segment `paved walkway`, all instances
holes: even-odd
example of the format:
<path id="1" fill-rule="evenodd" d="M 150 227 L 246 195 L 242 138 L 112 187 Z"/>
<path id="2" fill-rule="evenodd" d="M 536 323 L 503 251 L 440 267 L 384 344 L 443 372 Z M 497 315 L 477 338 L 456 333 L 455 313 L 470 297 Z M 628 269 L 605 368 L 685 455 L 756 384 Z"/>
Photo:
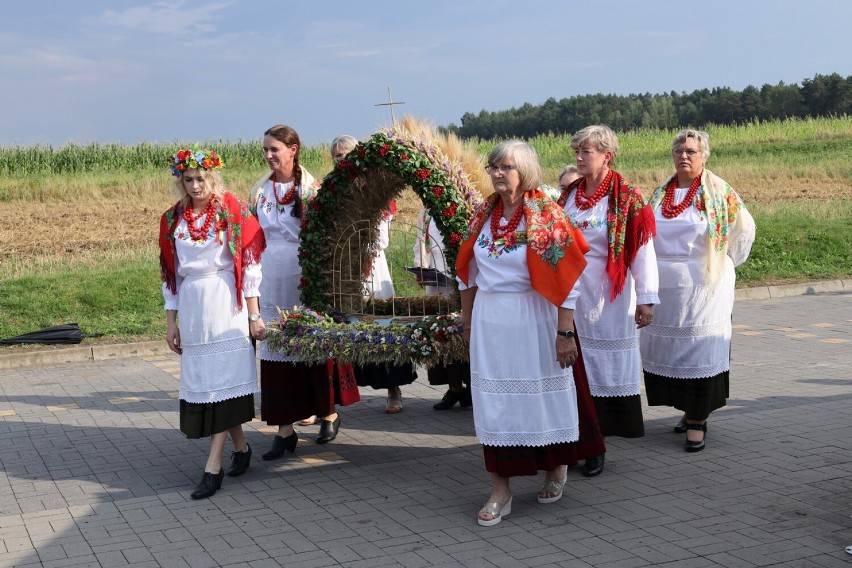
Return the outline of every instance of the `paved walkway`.
<path id="1" fill-rule="evenodd" d="M 541 478 L 516 478 L 513 511 L 498 527 L 480 528 L 473 517 L 487 496 L 489 483 L 473 431 L 471 410 L 435 412 L 430 407 L 442 394 L 421 380 L 404 390 L 405 412 L 392 416 L 383 413 L 384 399 L 366 390 L 361 403 L 344 409 L 340 436 L 326 447 L 312 443 L 318 427 L 301 428 L 297 452 L 271 464 L 256 458 L 247 474 L 235 480 L 226 477 L 221 491 L 207 501 L 188 498 L 206 459 L 207 443 L 184 439 L 177 428 L 177 357 L 160 356 L 0 370 L 0 566 L 428 566 L 645 567 L 851 566 L 852 557 L 843 550 L 852 543 L 852 293 L 831 293 L 740 302 L 736 305 L 730 405 L 711 416 L 706 451 L 689 455 L 682 450 L 682 437 L 670 431 L 679 414 L 668 408 L 646 408 L 646 437 L 636 440 L 609 439 L 606 472 L 592 480 L 571 469 L 565 497 L 557 504 L 539 505 L 534 498 Z M 248 437 L 257 457 L 270 443 L 274 432 L 257 420 L 249 426 Z"/>

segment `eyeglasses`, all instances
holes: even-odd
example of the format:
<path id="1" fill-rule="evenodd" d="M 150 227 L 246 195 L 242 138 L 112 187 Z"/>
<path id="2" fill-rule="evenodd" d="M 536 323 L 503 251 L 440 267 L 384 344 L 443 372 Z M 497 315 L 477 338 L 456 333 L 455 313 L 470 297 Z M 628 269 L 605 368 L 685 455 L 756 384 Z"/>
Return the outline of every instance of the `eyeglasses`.
<path id="1" fill-rule="evenodd" d="M 505 164 L 499 166 L 493 165 L 489 165 L 485 168 L 488 173 L 494 175 L 492 174 L 498 173 L 507 174 L 513 170 L 516 170 L 518 166 L 513 164 Z"/>
<path id="2" fill-rule="evenodd" d="M 685 154 L 690 159 L 696 156 L 700 152 L 693 149 L 686 149 L 678 148 L 673 150 L 673 154 L 676 156 L 681 156 Z"/>

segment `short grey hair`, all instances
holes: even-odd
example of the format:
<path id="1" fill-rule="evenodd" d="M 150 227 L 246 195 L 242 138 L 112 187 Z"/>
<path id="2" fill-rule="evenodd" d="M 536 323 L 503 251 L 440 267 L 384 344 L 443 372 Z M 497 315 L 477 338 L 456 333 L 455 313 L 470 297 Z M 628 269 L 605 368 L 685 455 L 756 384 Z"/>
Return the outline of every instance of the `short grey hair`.
<path id="1" fill-rule="evenodd" d="M 672 150 L 673 152 L 676 146 L 684 144 L 688 138 L 693 138 L 698 144 L 702 159 L 706 161 L 709 157 L 711 152 L 710 151 L 709 134 L 707 132 L 694 129 L 684 129 L 676 135 L 672 144 Z"/>
<path id="2" fill-rule="evenodd" d="M 604 152 L 611 152 L 613 156 L 612 162 L 609 165 L 611 166 L 619 152 L 619 144 L 618 137 L 612 129 L 605 125 L 590 125 L 578 131 L 572 138 L 570 143 L 571 149 L 576 150 L 589 143 L 599 151 Z"/>
<path id="3" fill-rule="evenodd" d="M 567 165 L 560 171 L 557 177 L 557 183 L 561 182 L 562 177 L 568 174 L 573 174 L 581 177 L 578 168 L 574 165 Z"/>
<path id="4" fill-rule="evenodd" d="M 358 140 L 352 136 L 348 135 L 341 135 L 334 139 L 331 144 L 330 149 L 332 156 L 335 154 L 338 149 L 347 153 L 356 147 L 358 143 Z"/>
<path id="5" fill-rule="evenodd" d="M 519 176 L 521 189 L 525 191 L 540 188 L 542 181 L 542 173 L 537 154 L 534 148 L 527 143 L 519 140 L 511 140 L 500 143 L 488 156 L 488 165 L 493 166 L 506 161 L 512 161 L 516 165 Z"/>

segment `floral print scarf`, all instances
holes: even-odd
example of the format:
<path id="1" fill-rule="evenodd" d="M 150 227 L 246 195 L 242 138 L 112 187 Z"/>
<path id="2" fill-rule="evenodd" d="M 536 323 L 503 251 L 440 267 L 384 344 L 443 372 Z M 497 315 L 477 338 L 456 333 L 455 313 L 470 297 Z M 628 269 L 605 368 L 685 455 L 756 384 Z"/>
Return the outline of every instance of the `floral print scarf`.
<path id="1" fill-rule="evenodd" d="M 526 230 L 525 237 L 518 234 L 517 243 L 526 243 L 531 286 L 552 303 L 561 307 L 586 265 L 584 255 L 589 249 L 583 237 L 571 224 L 564 210 L 537 188 L 524 193 L 523 205 Z M 456 274 L 467 284 L 469 276 L 469 264 L 473 257 L 474 243 L 490 217 L 500 197 L 495 193 L 480 205 L 472 217 L 467 234 L 460 247 L 456 263 Z"/>

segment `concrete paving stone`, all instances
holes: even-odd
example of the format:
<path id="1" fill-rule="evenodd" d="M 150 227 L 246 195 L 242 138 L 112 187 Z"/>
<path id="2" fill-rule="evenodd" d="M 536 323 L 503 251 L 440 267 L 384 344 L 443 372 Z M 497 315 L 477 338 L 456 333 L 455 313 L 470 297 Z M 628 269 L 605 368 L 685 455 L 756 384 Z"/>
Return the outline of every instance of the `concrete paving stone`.
<path id="1" fill-rule="evenodd" d="M 94 555 L 90 555 L 85 557 L 79 557 L 54 560 L 43 562 L 43 568 L 66 568 L 70 567 L 79 568 L 102 568 Z"/>
<path id="2" fill-rule="evenodd" d="M 827 338 L 852 338 L 852 325 L 836 315 L 847 313 L 852 295 L 820 295 L 739 302 L 734 312 L 735 332 L 754 331 L 762 335 L 734 335 L 729 404 L 712 416 L 707 450 L 692 456 L 682 451 L 682 437 L 670 432 L 680 413 L 668 407 L 645 408 L 646 437 L 632 440 L 609 439 L 606 474 L 588 481 L 573 469 L 566 499 L 547 507 L 533 501 L 541 477 L 513 479 L 519 506 L 507 520 L 493 528 L 477 527 L 474 514 L 488 494 L 488 481 L 469 412 L 435 413 L 430 407 L 444 392 L 419 380 L 406 388 L 406 412 L 393 418 L 383 414 L 384 399 L 365 390 L 363 403 L 342 409 L 345 424 L 337 441 L 324 448 L 313 444 L 316 428 L 301 429 L 298 453 L 276 463 L 254 462 L 248 474 L 202 504 L 188 498 L 206 457 L 206 444 L 183 438 L 177 429 L 176 379 L 149 361 L 134 359 L 58 365 L 46 371 L 26 368 L 0 372 L 0 408 L 15 407 L 17 416 L 0 418 L 0 513 L 67 511 L 76 521 L 76 529 L 54 525 L 55 539 L 44 529 L 35 546 L 86 541 L 95 553 L 115 552 L 116 538 L 136 538 L 127 545 L 151 552 L 150 546 L 169 542 L 161 530 L 171 523 L 191 531 L 210 519 L 214 527 L 204 541 L 218 537 L 215 554 L 245 546 L 247 551 L 306 558 L 309 565 L 339 565 L 325 552 L 331 548 L 355 550 L 361 566 L 404 565 L 393 552 L 400 548 L 405 560 L 452 566 L 496 565 L 625 566 L 768 566 L 753 550 L 788 540 L 811 555 L 777 561 L 775 565 L 810 566 L 845 558 L 852 504 L 839 496 L 852 494 L 852 440 L 848 436 L 848 402 L 852 389 L 850 346 L 822 342 Z M 489 555 L 500 540 L 529 544 L 540 553 L 531 560 Z M 191 538 L 183 555 L 169 549 L 156 559 L 161 565 L 185 565 L 199 543 Z M 254 449 L 269 445 L 273 433 L 259 420 L 246 427 Z M 727 540 L 725 549 L 698 559 L 694 546 L 714 547 L 708 536 Z M 234 556 L 227 565 L 247 565 L 245 558 Z M 100 524 L 82 522 L 85 517 L 102 517 Z M 330 462 L 322 456 L 329 452 L 343 461 Z M 178 357 L 162 358 L 174 366 Z M 302 525 L 313 522 L 313 534 Z M 153 564 L 150 557 L 135 564 Z"/>

